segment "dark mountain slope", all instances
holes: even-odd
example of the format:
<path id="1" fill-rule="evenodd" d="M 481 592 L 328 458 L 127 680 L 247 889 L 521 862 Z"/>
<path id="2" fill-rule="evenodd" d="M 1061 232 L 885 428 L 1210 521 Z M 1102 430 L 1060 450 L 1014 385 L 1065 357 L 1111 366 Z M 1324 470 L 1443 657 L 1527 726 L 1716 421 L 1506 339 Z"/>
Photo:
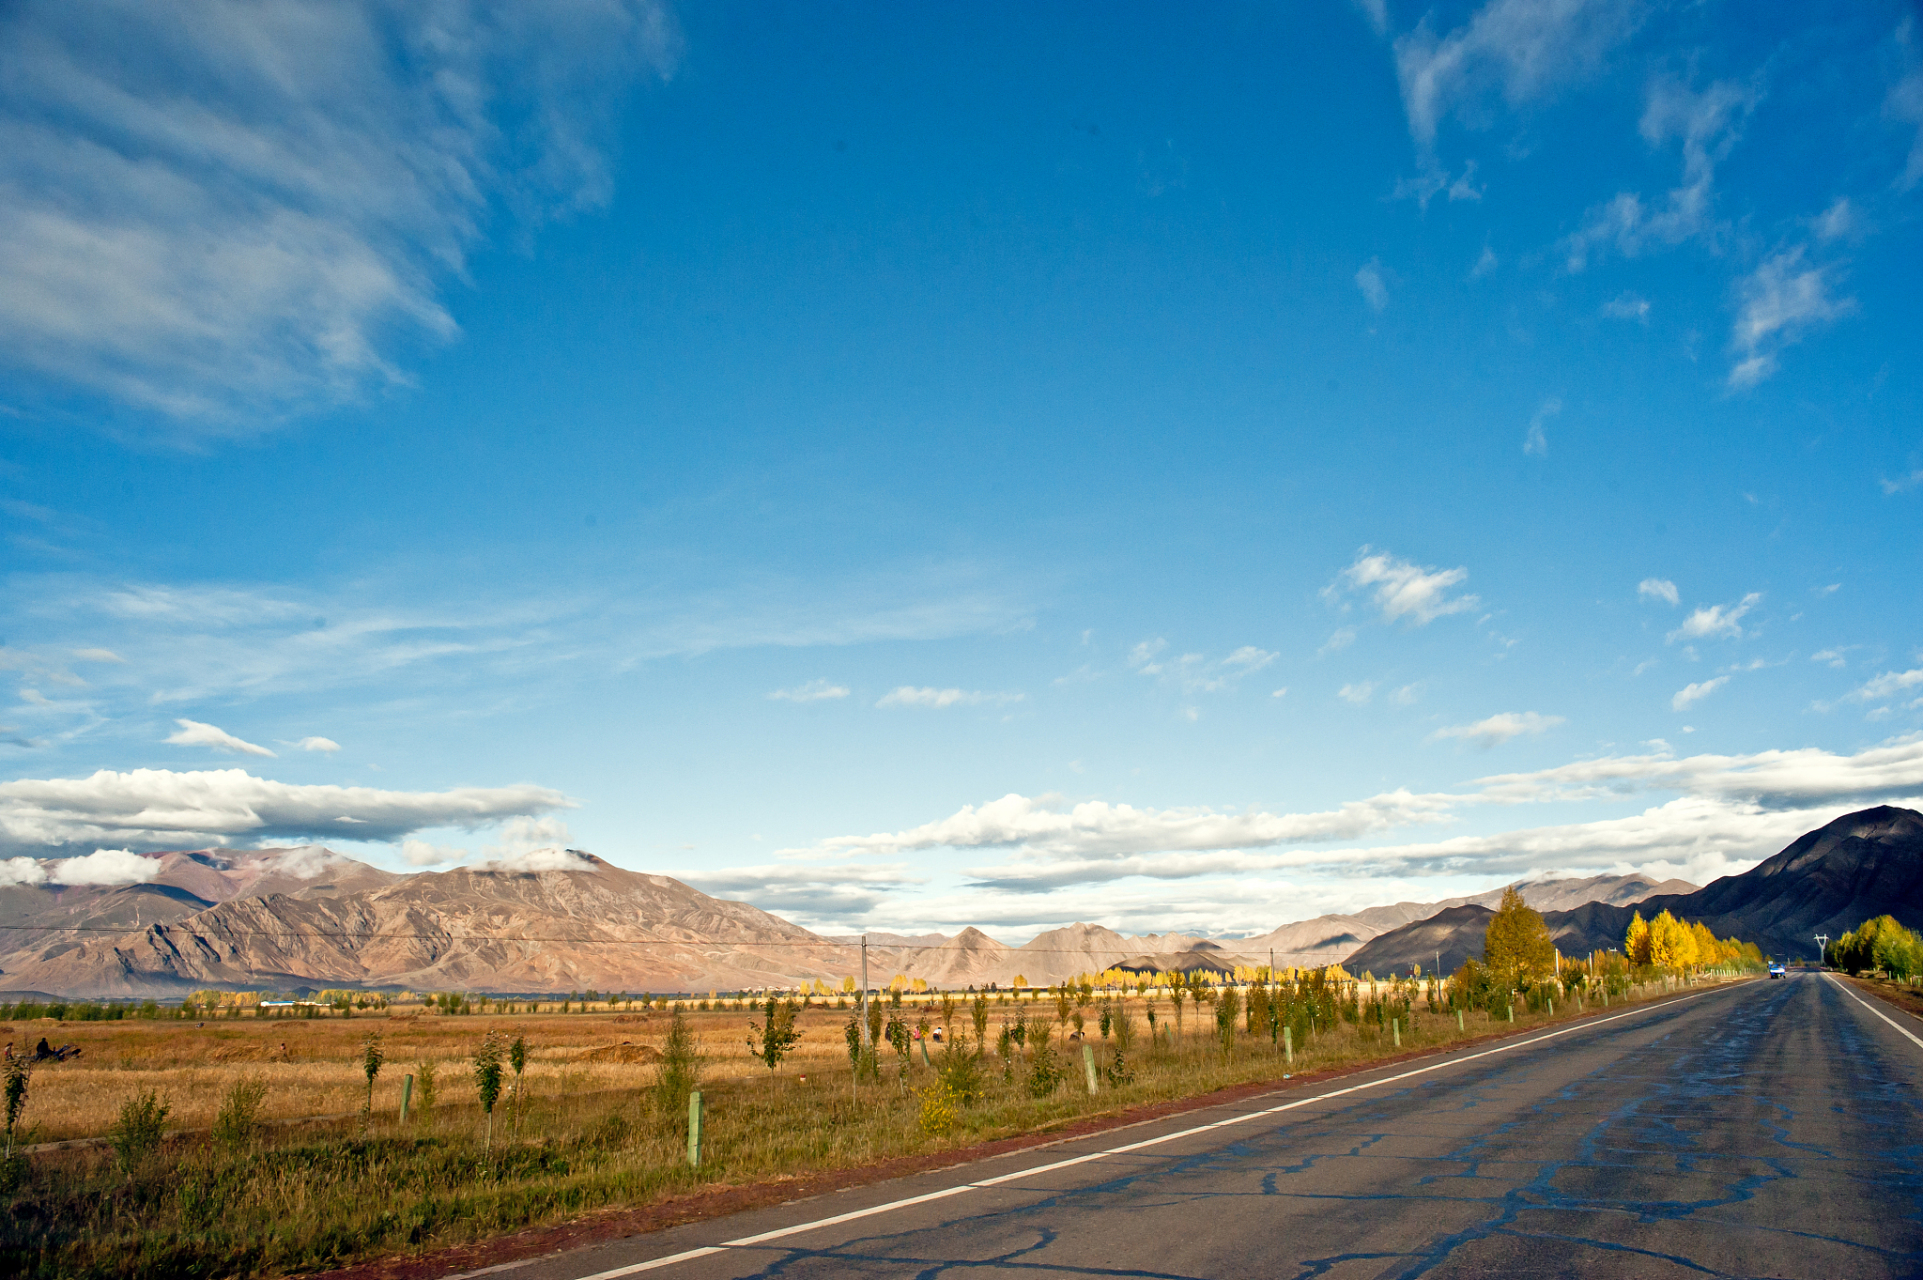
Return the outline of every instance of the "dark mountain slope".
<path id="1" fill-rule="evenodd" d="M 1719 936 L 1736 936 L 1777 957 L 1814 956 L 1818 931 L 1833 938 L 1871 917 L 1889 913 L 1910 928 L 1923 928 L 1923 814 L 1889 805 L 1848 814 L 1806 834 L 1747 873 L 1723 878 L 1694 893 L 1650 897 L 1631 907 L 1592 902 L 1572 910 L 1545 913 L 1545 922 L 1565 956 L 1621 947 L 1631 917 L 1639 911 L 1647 918 L 1663 910 L 1706 925 Z M 1448 956 L 1480 955 L 1488 914 L 1445 919 L 1447 912 L 1379 936 L 1347 961 L 1351 971 L 1405 971 L 1410 963 L 1432 964 L 1436 949 Z"/>

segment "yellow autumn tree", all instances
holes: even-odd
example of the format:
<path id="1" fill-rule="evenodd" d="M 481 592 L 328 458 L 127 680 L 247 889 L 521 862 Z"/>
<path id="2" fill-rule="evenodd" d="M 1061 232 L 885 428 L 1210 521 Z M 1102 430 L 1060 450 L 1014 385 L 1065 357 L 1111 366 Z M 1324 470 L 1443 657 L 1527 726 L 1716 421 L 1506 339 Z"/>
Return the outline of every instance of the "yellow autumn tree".
<path id="1" fill-rule="evenodd" d="M 1513 886 L 1506 890 L 1497 911 L 1490 921 L 1485 934 L 1485 962 L 1498 979 L 1513 989 L 1520 990 L 1553 975 L 1556 961 L 1554 945 L 1541 915 L 1528 906 Z"/>
<path id="2" fill-rule="evenodd" d="M 1634 913 L 1625 937 L 1625 954 L 1632 965 L 1645 966 L 1651 964 L 1651 931 L 1649 923 L 1643 919 L 1639 911 Z"/>

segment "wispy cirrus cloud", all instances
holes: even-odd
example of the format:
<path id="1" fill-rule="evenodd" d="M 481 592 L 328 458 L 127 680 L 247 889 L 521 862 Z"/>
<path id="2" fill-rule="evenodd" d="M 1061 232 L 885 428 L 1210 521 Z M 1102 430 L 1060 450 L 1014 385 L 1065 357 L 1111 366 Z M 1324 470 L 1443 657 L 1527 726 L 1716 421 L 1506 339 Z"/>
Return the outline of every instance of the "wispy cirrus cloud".
<path id="1" fill-rule="evenodd" d="M 1439 35 L 1427 20 L 1394 42 L 1395 61 L 1410 131 L 1422 152 L 1432 151 L 1441 121 L 1455 111 L 1468 113 L 1489 96 L 1498 96 L 1512 108 L 1547 99 L 1594 76 L 1610 53 L 1633 33 L 1641 19 L 1641 7 L 1630 0 L 1489 0 L 1465 24 Z"/>
<path id="2" fill-rule="evenodd" d="M 1731 81 L 1715 82 L 1699 92 L 1678 81 L 1660 78 L 1650 85 L 1639 129 L 1646 143 L 1655 148 L 1675 139 L 1681 143 L 1683 165 L 1682 182 L 1652 209 L 1638 193 L 1624 192 L 1586 214 L 1582 226 L 1563 242 L 1566 270 L 1581 272 L 1601 248 L 1612 247 L 1624 257 L 1635 257 L 1656 247 L 1670 247 L 1713 231 L 1713 185 L 1716 168 L 1739 139 L 1742 127 L 1762 97 L 1758 86 Z M 1646 319 L 1647 303 L 1625 318 Z"/>
<path id="3" fill-rule="evenodd" d="M 1738 285 L 1739 308 L 1729 344 L 1735 359 L 1728 376 L 1728 386 L 1743 390 L 1764 381 L 1777 370 L 1780 353 L 1819 325 L 1831 323 L 1856 311 L 1855 299 L 1836 296 L 1834 272 L 1830 267 L 1805 265 L 1804 249 L 1798 247 L 1771 255 Z"/>
<path id="4" fill-rule="evenodd" d="M 87 6 L 31 2 L 8 6 L 0 20 L 0 341 L 15 367 L 175 421 L 175 431 L 242 433 L 302 408 L 334 402 L 407 379 L 398 350 L 453 337 L 457 327 L 438 297 L 440 282 L 461 276 L 496 207 L 526 228 L 607 202 L 612 109 L 629 84 L 672 67 L 677 40 L 665 10 L 651 0 L 563 3 L 533 8 L 432 8 L 295 0 L 264 6 L 227 1 L 114 0 Z"/>

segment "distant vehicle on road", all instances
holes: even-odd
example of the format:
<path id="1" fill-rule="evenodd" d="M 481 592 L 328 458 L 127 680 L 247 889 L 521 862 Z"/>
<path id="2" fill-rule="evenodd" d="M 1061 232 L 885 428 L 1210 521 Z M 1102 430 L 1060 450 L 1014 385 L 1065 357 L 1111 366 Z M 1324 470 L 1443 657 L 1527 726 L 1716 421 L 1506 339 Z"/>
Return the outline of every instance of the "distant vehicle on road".
<path id="1" fill-rule="evenodd" d="M 1782 963 L 1771 961 L 1768 966 L 1768 974 L 1771 979 L 1777 979 L 1784 978 L 1786 974 L 1785 967 Z"/>

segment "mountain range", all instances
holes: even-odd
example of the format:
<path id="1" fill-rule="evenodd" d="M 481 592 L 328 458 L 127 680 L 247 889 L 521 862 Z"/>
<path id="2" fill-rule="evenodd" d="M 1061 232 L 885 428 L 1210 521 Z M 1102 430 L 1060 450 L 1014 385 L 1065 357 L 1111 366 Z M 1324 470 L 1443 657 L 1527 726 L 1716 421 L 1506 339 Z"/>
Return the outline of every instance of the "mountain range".
<path id="1" fill-rule="evenodd" d="M 860 937 L 820 935 L 746 903 L 713 898 L 672 877 L 629 871 L 580 851 L 543 850 L 513 862 L 398 875 L 313 845 L 244 851 L 209 849 L 149 854 L 142 883 L 113 886 L 61 885 L 52 861 L 0 889 L 0 988 L 93 996 L 177 996 L 192 990 L 407 989 L 525 993 L 737 990 L 820 982 L 836 987 L 861 969 Z M 1923 813 L 1885 806 L 1839 817 L 1751 870 L 1703 887 L 1630 875 L 1516 884 L 1567 955 L 1620 946 L 1632 912 L 1670 911 L 1782 955 L 1809 954 L 1817 931 L 1836 935 L 1885 912 L 1913 927 L 1923 926 Z M 1117 965 L 1138 971 L 1343 963 L 1352 973 L 1450 969 L 1477 954 L 1500 888 L 1466 898 L 1390 905 L 1289 923 L 1255 937 L 1215 938 L 1179 933 L 1131 936 L 1085 922 L 1049 930 L 1016 947 L 970 927 L 955 935 L 868 934 L 869 981 L 882 986 L 898 976 L 946 989 L 1017 982 L 1042 985 Z"/>
<path id="2" fill-rule="evenodd" d="M 178 996 L 193 990 L 407 989 L 512 992 L 734 990 L 840 981 L 860 971 L 860 937 L 819 935 L 746 903 L 713 898 L 671 877 L 629 871 L 580 851 L 543 850 L 519 862 L 407 874 L 386 872 L 318 845 L 244 851 L 208 849 L 151 854 L 141 883 L 113 886 L 14 883 L 0 888 L 0 989 L 108 997 Z M 1018 981 L 1040 986 L 1117 965 L 1140 970 L 1230 969 L 1243 964 L 1316 965 L 1340 962 L 1371 940 L 1455 906 L 1499 899 L 1498 891 L 1442 903 L 1404 903 L 1290 923 L 1255 938 L 1215 939 L 1180 933 L 1132 936 L 1084 922 L 1054 929 L 1015 947 L 970 927 L 953 936 L 869 934 L 869 979 L 880 986 L 898 975 L 947 989 Z M 1521 884 L 1525 896 L 1540 904 L 1633 902 L 1687 885 L 1628 876 Z"/>

